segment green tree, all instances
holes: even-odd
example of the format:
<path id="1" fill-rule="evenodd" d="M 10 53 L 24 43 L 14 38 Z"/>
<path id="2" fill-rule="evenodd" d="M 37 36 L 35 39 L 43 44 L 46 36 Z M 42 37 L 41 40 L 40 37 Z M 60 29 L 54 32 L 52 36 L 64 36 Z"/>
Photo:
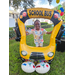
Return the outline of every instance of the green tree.
<path id="1" fill-rule="evenodd" d="M 26 8 L 25 9 L 34 7 L 34 3 L 33 5 L 34 1 L 32 0 L 9 0 L 9 6 L 11 6 L 15 8 L 16 9 L 20 7 Z"/>
<path id="2" fill-rule="evenodd" d="M 48 1 L 51 6 L 51 2 L 54 0 L 48 0 Z"/>

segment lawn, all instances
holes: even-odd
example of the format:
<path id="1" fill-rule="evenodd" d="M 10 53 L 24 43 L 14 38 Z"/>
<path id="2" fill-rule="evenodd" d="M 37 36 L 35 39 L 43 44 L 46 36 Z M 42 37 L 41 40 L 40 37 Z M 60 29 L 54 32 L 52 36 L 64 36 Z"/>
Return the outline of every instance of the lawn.
<path id="1" fill-rule="evenodd" d="M 41 75 L 41 74 L 36 73 L 38 72 L 34 72 L 29 74 L 22 71 L 21 66 L 22 61 L 19 59 L 18 58 L 20 57 L 19 50 L 19 45 L 20 47 L 19 42 L 17 42 L 14 40 L 10 40 L 9 43 L 9 75 Z M 64 75 L 65 75 L 65 52 L 60 52 L 56 51 L 54 59 L 51 64 L 50 67 L 51 65 L 50 71 L 47 73 L 42 75 Z M 31 46 L 35 46 L 33 36 L 32 35 L 28 35 L 26 38 L 26 43 Z M 48 35 L 45 35 L 43 36 L 44 40 L 44 46 L 48 46 L 49 44 L 50 39 L 50 35 L 46 34 Z M 50 31 L 54 28 L 48 28 L 45 30 Z"/>

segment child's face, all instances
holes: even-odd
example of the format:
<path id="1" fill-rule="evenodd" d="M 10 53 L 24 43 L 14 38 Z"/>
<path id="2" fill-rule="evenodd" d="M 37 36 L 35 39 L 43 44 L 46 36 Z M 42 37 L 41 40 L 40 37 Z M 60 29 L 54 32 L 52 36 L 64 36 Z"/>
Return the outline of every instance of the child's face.
<path id="1" fill-rule="evenodd" d="M 40 25 L 41 25 L 39 21 L 37 21 L 36 20 L 35 25 L 36 30 L 39 30 L 40 29 Z"/>

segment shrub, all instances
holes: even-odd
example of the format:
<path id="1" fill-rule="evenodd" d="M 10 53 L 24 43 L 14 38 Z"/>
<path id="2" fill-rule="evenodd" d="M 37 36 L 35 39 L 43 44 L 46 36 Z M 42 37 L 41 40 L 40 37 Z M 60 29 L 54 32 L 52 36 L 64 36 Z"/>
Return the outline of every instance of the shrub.
<path id="1" fill-rule="evenodd" d="M 40 27 L 45 28 L 49 28 L 53 25 L 43 25 Z"/>
<path id="2" fill-rule="evenodd" d="M 41 22 L 41 25 L 47 25 L 49 23 L 45 22 Z"/>
<path id="3" fill-rule="evenodd" d="M 15 37 L 16 35 L 16 33 L 12 30 L 10 30 L 9 33 L 9 39 Z"/>
<path id="4" fill-rule="evenodd" d="M 42 28 L 49 28 L 53 25 L 52 24 L 49 24 L 45 25 L 41 25 Z M 34 25 L 28 25 L 27 27 L 26 25 L 27 29 L 31 28 L 32 30 L 34 27 Z"/>
<path id="5" fill-rule="evenodd" d="M 30 25 L 26 26 L 28 30 L 30 28 L 33 29 L 34 27 L 34 25 Z"/>
<path id="6" fill-rule="evenodd" d="M 10 27 L 9 30 L 13 30 L 14 27 Z"/>

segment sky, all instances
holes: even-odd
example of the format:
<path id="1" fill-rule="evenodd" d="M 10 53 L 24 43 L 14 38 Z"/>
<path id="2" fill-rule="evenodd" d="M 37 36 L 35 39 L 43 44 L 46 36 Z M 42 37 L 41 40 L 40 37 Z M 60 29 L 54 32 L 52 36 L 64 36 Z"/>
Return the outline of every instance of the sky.
<path id="1" fill-rule="evenodd" d="M 47 8 L 51 9 L 59 5 L 59 4 L 63 4 L 62 3 L 66 1 L 64 0 L 60 0 L 60 1 L 57 5 L 56 0 L 52 0 L 52 2 L 50 6 L 48 0 L 34 0 L 35 9 L 37 7 Z M 14 8 L 13 7 L 9 7 L 9 10 L 14 10 Z M 18 11 L 19 13 L 19 10 Z"/>
<path id="2" fill-rule="evenodd" d="M 50 9 L 55 7 L 59 5 L 60 4 L 61 4 L 66 0 L 60 0 L 60 1 L 57 5 L 56 0 L 52 0 L 51 4 L 50 6 L 48 0 L 34 0 L 35 7 L 41 7 L 46 8 L 50 8 Z"/>

